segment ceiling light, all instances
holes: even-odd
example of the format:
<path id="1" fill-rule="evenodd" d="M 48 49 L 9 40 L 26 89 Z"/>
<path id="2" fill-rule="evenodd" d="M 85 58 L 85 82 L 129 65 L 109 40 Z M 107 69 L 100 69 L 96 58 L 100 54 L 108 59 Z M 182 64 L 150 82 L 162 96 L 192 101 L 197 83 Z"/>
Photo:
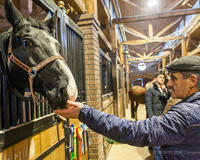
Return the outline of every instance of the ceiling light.
<path id="1" fill-rule="evenodd" d="M 158 5 L 158 1 L 156 0 L 148 0 L 148 7 L 151 8 L 152 8 Z"/>
<path id="2" fill-rule="evenodd" d="M 138 65 L 138 69 L 141 71 L 144 71 L 146 68 L 146 64 L 142 62 L 143 63 L 139 63 Z"/>

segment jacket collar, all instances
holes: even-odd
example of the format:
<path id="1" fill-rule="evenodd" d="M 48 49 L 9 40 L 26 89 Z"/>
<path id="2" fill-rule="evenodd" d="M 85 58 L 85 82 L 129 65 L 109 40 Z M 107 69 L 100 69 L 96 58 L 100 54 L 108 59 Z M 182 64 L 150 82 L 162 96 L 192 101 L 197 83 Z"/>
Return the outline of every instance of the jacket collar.
<path id="1" fill-rule="evenodd" d="M 188 97 L 187 97 L 184 99 L 182 100 L 185 102 L 190 102 L 195 100 L 200 99 L 200 91 L 198 92 L 196 92 Z"/>

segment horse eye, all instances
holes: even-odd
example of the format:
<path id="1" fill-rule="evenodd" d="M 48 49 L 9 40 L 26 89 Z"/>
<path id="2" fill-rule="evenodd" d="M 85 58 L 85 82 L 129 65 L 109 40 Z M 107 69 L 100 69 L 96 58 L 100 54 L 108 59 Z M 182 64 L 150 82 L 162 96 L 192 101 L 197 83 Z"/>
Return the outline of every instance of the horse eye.
<path id="1" fill-rule="evenodd" d="M 29 41 L 25 39 L 24 42 L 24 46 L 27 47 L 32 45 L 33 44 Z"/>

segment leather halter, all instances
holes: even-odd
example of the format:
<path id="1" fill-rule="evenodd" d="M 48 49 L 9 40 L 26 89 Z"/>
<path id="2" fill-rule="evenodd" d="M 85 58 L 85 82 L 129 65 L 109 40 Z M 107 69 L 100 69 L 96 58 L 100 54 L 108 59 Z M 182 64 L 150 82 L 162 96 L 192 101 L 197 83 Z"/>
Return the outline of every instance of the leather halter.
<path id="1" fill-rule="evenodd" d="M 35 66 L 34 67 L 30 67 L 25 64 L 15 57 L 12 52 L 12 31 L 9 39 L 8 51 L 9 59 L 8 57 L 8 62 L 9 64 L 11 60 L 13 62 L 21 68 L 28 73 L 29 77 L 29 84 L 32 97 L 34 102 L 48 102 L 45 100 L 39 100 L 35 94 L 33 87 L 33 81 L 37 74 L 37 72 L 43 68 L 48 64 L 58 59 L 64 60 L 62 56 L 52 56 L 47 58 Z"/>

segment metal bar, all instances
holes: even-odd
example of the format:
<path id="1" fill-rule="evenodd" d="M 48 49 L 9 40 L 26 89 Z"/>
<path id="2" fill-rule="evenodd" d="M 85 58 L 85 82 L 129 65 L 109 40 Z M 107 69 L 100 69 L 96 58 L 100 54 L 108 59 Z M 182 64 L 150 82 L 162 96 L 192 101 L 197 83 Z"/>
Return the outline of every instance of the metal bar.
<path id="1" fill-rule="evenodd" d="M 17 125 L 17 107 L 16 96 L 12 93 L 10 93 L 10 106 L 11 114 L 9 115 L 11 115 L 10 119 L 11 121 L 10 125 L 13 126 Z"/>
<path id="2" fill-rule="evenodd" d="M 69 119 L 66 120 L 68 121 L 65 121 L 63 125 L 64 125 L 64 129 L 65 139 L 64 137 L 65 142 L 65 146 L 71 146 L 70 141 L 71 143 L 71 139 L 69 138 L 71 138 L 70 133 L 71 135 L 71 130 L 69 126 Z M 66 160 L 70 160 L 70 148 L 69 147 L 65 147 L 65 154 Z"/>
<path id="3" fill-rule="evenodd" d="M 31 116 L 31 120 L 35 119 L 34 114 L 34 102 L 32 100 L 30 103 Z"/>
<path id="4" fill-rule="evenodd" d="M 2 124 L 3 126 L 2 122 L 3 124 L 2 119 L 2 94 L 3 96 L 2 87 L 2 78 L 1 65 L 0 68 L 0 116 L 1 114 L 0 119 L 0 130 L 3 128 Z"/>
<path id="5" fill-rule="evenodd" d="M 26 122 L 30 121 L 30 113 L 29 115 L 30 111 L 30 108 L 29 101 L 25 101 L 25 110 Z"/>
<path id="6" fill-rule="evenodd" d="M 17 96 L 17 116 L 18 120 L 17 124 L 21 124 L 23 121 L 23 113 L 22 106 L 22 102 Z"/>
<path id="7" fill-rule="evenodd" d="M 2 114 L 3 124 L 3 128 L 6 129 L 10 127 L 9 122 L 10 122 L 9 115 L 9 107 L 8 100 L 9 94 L 7 88 L 7 82 L 6 75 L 3 75 L 2 84 L 2 94 L 3 92 L 2 97 L 2 108 L 3 116 Z"/>

